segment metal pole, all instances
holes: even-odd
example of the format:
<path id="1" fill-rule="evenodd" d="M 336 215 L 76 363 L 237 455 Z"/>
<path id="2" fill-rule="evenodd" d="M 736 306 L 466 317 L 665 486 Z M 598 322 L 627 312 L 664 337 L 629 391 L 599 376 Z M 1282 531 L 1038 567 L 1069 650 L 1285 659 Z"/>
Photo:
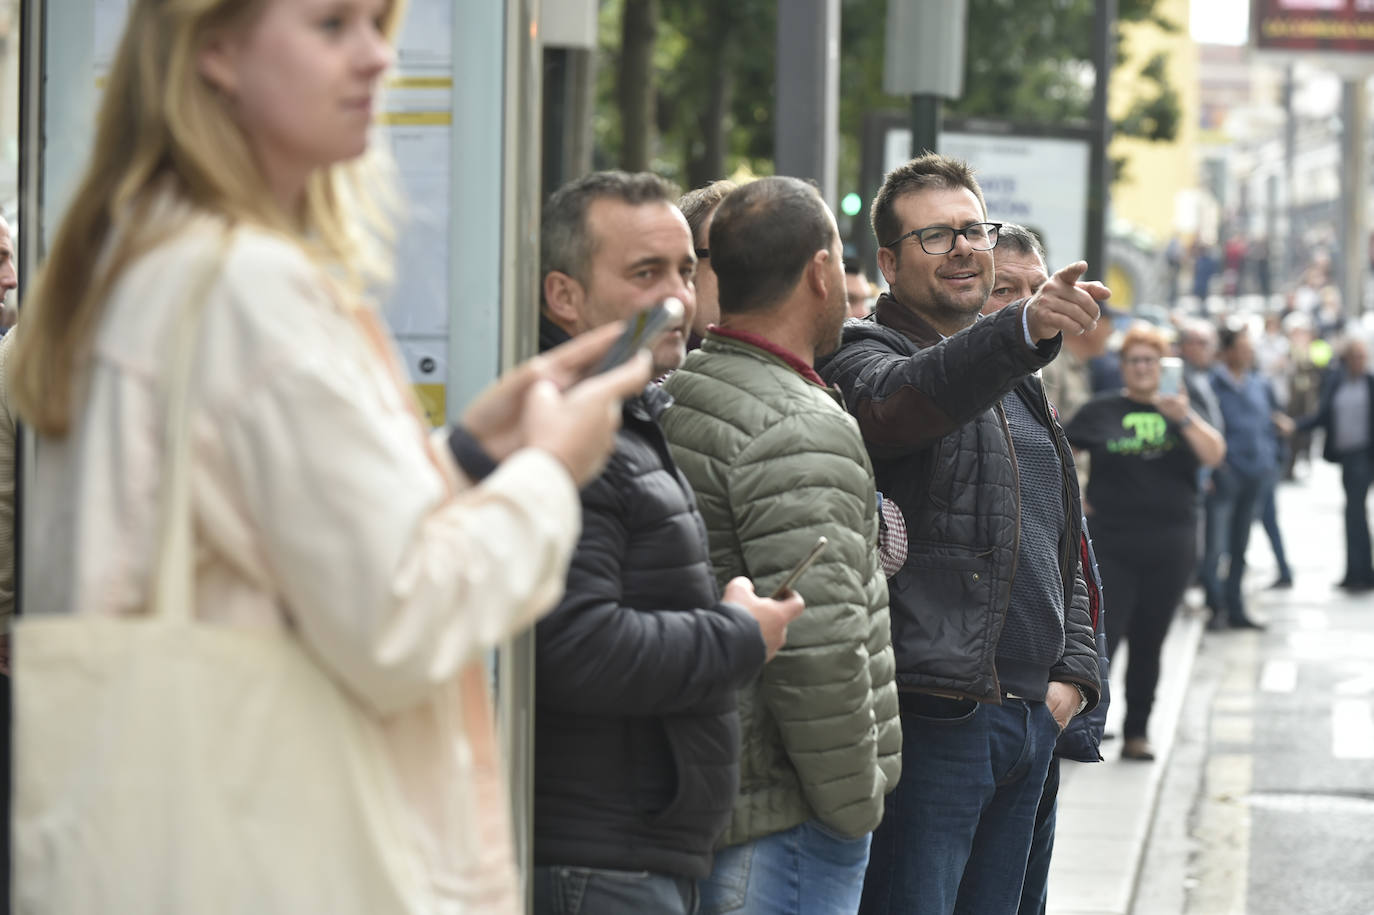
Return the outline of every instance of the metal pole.
<path id="1" fill-rule="evenodd" d="M 1361 315 L 1364 310 L 1364 282 L 1367 254 L 1366 197 L 1369 187 L 1369 168 L 1366 156 L 1366 136 L 1369 124 L 1367 87 L 1363 77 L 1346 79 L 1342 86 L 1342 188 L 1341 217 L 1342 289 L 1345 312 L 1349 315 Z"/>
<path id="2" fill-rule="evenodd" d="M 927 152 L 938 152 L 938 140 L 942 123 L 942 100 L 938 95 L 918 94 L 911 97 L 911 156 L 915 158 Z"/>
<path id="3" fill-rule="evenodd" d="M 542 0 L 506 0 L 502 185 L 501 266 L 501 365 L 502 371 L 536 354 L 539 310 L 539 243 L 541 198 L 542 46 L 540 31 Z M 534 633 L 527 632 L 499 648 L 496 668 L 498 728 L 510 777 L 513 836 L 525 912 L 531 908 L 534 711 Z"/>
<path id="4" fill-rule="evenodd" d="M 43 130 L 45 111 L 45 0 L 19 0 L 19 171 L 17 224 L 20 228 L 18 243 L 19 286 L 15 302 L 22 309 L 23 293 L 36 273 L 46 233 L 42 212 L 44 179 Z M 26 493 L 34 478 L 34 441 L 22 422 L 16 428 L 14 474 L 14 612 L 17 617 L 25 608 L 24 594 L 27 580 L 23 570 L 26 551 Z M 12 700 L 9 677 L 4 677 L 0 700 L 4 736 L 3 801 L 4 838 L 0 839 L 1 911 L 10 913 L 13 864 L 10 841 L 12 778 Z"/>
<path id="5" fill-rule="evenodd" d="M 1286 230 L 1282 251 L 1283 281 L 1285 286 L 1290 285 L 1297 279 L 1302 266 L 1299 262 L 1299 229 L 1297 215 L 1298 210 L 1295 177 L 1295 163 L 1297 139 L 1297 118 L 1294 105 L 1295 83 L 1294 66 L 1290 64 L 1286 67 L 1283 89 L 1283 103 L 1285 112 L 1283 173 L 1284 177 L 1284 196 L 1286 208 Z"/>
<path id="6" fill-rule="evenodd" d="M 43 209 L 45 178 L 44 138 L 45 106 L 45 21 L 46 3 L 42 0 L 20 0 L 19 135 L 18 255 L 19 279 L 16 301 L 21 309 L 25 291 L 37 271 L 48 230 Z M 22 612 L 25 602 L 24 552 L 25 548 L 25 493 L 33 478 L 34 450 L 32 438 L 21 423 L 16 438 L 14 594 L 16 600 L 15 613 Z"/>
<path id="7" fill-rule="evenodd" d="M 778 5 L 775 128 L 775 169 L 777 174 L 816 180 L 827 205 L 836 208 L 838 149 L 838 92 L 840 0 L 790 0 Z"/>
<path id="8" fill-rule="evenodd" d="M 1089 169 L 1089 197 L 1086 241 L 1088 269 L 1085 277 L 1105 280 L 1108 266 L 1106 256 L 1106 235 L 1109 206 L 1110 178 L 1107 151 L 1111 136 L 1111 123 L 1108 111 L 1108 89 L 1115 56 L 1115 25 L 1117 9 L 1117 0 L 1097 0 L 1094 21 L 1093 59 L 1096 74 L 1091 108 L 1092 144 Z"/>

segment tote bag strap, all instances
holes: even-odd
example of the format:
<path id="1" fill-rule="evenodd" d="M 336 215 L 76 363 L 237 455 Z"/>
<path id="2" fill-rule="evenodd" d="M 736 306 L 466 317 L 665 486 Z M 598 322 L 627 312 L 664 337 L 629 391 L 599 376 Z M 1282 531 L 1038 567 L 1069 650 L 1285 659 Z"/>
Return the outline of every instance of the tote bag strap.
<path id="1" fill-rule="evenodd" d="M 231 229 L 218 229 L 220 239 L 199 259 L 188 287 L 188 298 L 177 314 L 172 336 L 165 392 L 165 466 L 159 513 L 159 536 L 153 573 L 150 614 L 167 622 L 189 622 L 193 617 L 194 585 L 194 553 L 190 487 L 191 479 L 191 408 L 190 381 L 199 348 L 198 344 L 208 295 L 224 263 L 231 238 Z"/>

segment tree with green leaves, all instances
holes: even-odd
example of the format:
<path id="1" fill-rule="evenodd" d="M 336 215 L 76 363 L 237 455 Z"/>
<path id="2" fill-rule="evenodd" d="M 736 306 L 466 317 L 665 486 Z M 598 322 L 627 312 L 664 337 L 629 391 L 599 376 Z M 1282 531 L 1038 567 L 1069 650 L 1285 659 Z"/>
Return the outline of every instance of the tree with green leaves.
<path id="1" fill-rule="evenodd" d="M 602 0 L 602 52 L 615 66 L 602 66 L 596 132 L 599 164 L 654 169 L 692 188 L 744 166 L 759 174 L 772 173 L 776 0 Z M 1093 87 L 1092 47 L 1094 0 L 969 0 L 964 95 L 946 106 L 947 114 L 1053 124 L 1087 122 Z M 841 10 L 840 124 L 842 136 L 840 170 L 842 185 L 853 186 L 858 175 L 858 140 L 868 111 L 906 108 L 907 99 L 882 92 L 887 0 L 843 0 Z M 1142 62 L 1118 60 L 1118 67 L 1130 67 L 1137 93 L 1125 115 L 1113 126 L 1117 133 L 1158 141 L 1175 137 L 1181 115 L 1178 93 L 1168 82 L 1164 56 Z M 1160 0 L 1118 0 L 1118 24 L 1152 22 L 1170 31 L 1180 26 L 1160 18 Z M 646 7 L 656 12 L 654 29 L 644 26 Z"/>

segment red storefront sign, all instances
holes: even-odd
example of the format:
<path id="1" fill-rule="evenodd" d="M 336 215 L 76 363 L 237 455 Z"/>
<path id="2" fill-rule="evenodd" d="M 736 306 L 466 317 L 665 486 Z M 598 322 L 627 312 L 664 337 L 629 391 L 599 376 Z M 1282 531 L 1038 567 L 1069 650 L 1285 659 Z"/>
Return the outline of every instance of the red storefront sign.
<path id="1" fill-rule="evenodd" d="M 1374 0 L 1251 0 L 1253 45 L 1261 50 L 1296 51 L 1329 51 L 1362 54 L 1374 52 Z"/>

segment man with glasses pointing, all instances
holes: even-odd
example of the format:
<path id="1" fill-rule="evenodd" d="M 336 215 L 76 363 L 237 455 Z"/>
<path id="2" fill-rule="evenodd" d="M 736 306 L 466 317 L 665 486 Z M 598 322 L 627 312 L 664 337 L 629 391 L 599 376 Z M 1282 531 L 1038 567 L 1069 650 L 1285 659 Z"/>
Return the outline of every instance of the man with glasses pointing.
<path id="1" fill-rule="evenodd" d="M 1094 326 L 1107 288 L 1079 281 L 1087 264 L 1065 266 L 1028 298 L 979 320 L 994 279 L 993 255 L 999 224 L 988 221 L 981 191 L 967 164 L 929 153 L 889 173 L 872 206 L 872 219 L 888 293 L 878 298 L 873 321 L 846 323 L 842 348 L 819 369 L 826 380 L 840 387 L 872 458 L 879 488 L 902 509 L 909 534 L 908 559 L 888 584 L 903 736 L 903 773 L 873 840 L 860 913 L 1016 913 L 1037 808 L 1055 739 L 1072 717 L 1097 703 L 1100 685 L 1093 632 L 1081 570 L 1074 469 L 1047 405 L 1004 396 L 1058 353 L 1062 334 L 1078 334 Z"/>

